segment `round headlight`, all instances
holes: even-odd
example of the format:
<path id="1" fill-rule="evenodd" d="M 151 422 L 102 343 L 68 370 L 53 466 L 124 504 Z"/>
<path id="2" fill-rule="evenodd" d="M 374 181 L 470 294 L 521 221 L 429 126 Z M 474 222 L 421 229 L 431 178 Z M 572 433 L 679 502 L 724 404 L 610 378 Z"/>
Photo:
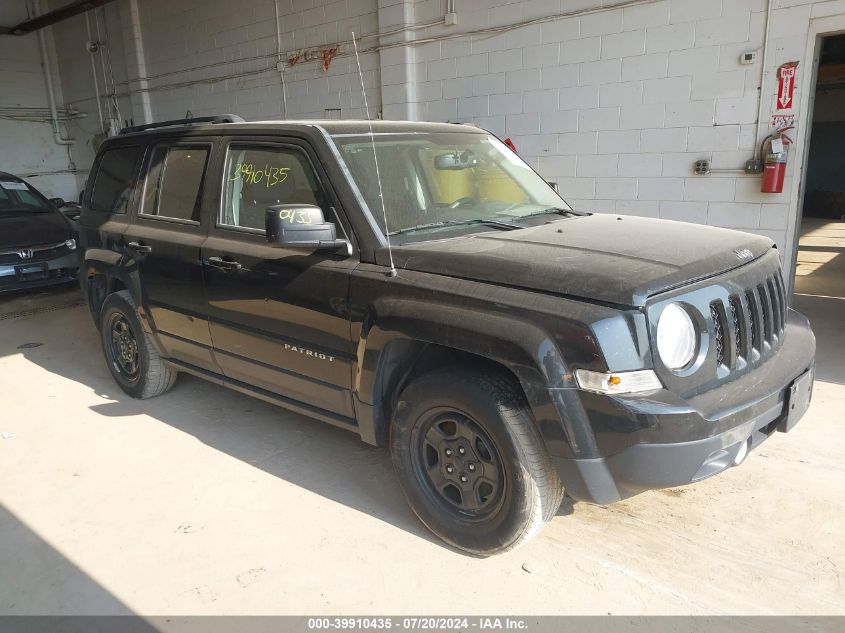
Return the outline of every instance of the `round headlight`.
<path id="1" fill-rule="evenodd" d="M 77 246 L 76 240 L 72 238 L 65 241 L 65 246 L 70 250 L 75 250 Z"/>
<path id="2" fill-rule="evenodd" d="M 693 360 L 696 352 L 697 340 L 695 328 L 691 318 L 685 309 L 675 302 L 665 307 L 659 319 L 657 329 L 657 349 L 663 363 L 669 368 L 675 370 L 685 367 Z"/>

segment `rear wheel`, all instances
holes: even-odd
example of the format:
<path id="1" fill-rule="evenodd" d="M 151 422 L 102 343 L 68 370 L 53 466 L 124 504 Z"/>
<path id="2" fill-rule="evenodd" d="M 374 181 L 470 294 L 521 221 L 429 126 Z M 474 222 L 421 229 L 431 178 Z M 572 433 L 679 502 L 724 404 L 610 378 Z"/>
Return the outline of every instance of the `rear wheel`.
<path id="1" fill-rule="evenodd" d="M 124 290 L 107 296 L 103 303 L 100 315 L 100 329 L 102 346 L 108 366 L 115 380 L 124 392 L 135 398 L 143 399 L 160 395 L 169 390 L 175 381 L 177 373 L 165 365 L 158 353 L 151 344 L 141 325 L 132 297 L 128 291 Z"/>
<path id="2" fill-rule="evenodd" d="M 521 390 L 509 376 L 493 372 L 485 373 L 451 369 L 436 371 L 419 377 L 404 390 L 397 404 L 391 435 L 391 449 L 394 465 L 405 493 L 413 510 L 428 528 L 447 543 L 475 555 L 485 556 L 510 550 L 529 540 L 556 514 L 563 496 L 563 488 L 551 464 Z"/>

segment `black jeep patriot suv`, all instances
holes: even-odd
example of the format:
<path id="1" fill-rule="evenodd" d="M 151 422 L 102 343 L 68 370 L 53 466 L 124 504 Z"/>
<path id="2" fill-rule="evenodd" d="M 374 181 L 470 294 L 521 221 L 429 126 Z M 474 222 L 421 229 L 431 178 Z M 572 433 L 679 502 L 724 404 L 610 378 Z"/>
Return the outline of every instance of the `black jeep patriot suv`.
<path id="1" fill-rule="evenodd" d="M 140 399 L 163 394 L 183 371 L 353 431 L 370 444 L 389 446 L 399 480 L 415 513 L 439 538 L 478 556 L 505 551 L 526 541 L 557 513 L 563 495 L 604 505 L 650 489 L 693 483 L 737 464 L 774 431 L 788 431 L 806 411 L 812 390 L 815 341 L 806 319 L 789 308 L 777 252 L 768 239 L 730 230 L 643 218 L 577 212 L 497 137 L 474 127 L 428 123 L 347 121 L 245 123 L 227 116 L 129 128 L 101 146 L 84 193 L 79 231 L 84 257 L 80 275 L 110 370 L 123 391 Z"/>

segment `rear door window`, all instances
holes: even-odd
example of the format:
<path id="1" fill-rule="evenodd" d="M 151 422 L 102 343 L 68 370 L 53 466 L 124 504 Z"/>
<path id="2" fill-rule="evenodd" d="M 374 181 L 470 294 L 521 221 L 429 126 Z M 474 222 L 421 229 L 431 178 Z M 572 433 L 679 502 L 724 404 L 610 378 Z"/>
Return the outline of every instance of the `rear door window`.
<path id="1" fill-rule="evenodd" d="M 202 201 L 203 185 L 211 146 L 180 146 L 158 146 L 153 151 L 148 168 L 142 210 L 142 214 L 190 222 L 199 222 Z"/>
<path id="2" fill-rule="evenodd" d="M 123 214 L 127 212 L 130 199 L 137 182 L 138 161 L 141 153 L 141 148 L 136 146 L 118 148 L 107 150 L 101 156 L 95 178 L 90 200 L 90 205 L 93 210 L 109 213 Z"/>

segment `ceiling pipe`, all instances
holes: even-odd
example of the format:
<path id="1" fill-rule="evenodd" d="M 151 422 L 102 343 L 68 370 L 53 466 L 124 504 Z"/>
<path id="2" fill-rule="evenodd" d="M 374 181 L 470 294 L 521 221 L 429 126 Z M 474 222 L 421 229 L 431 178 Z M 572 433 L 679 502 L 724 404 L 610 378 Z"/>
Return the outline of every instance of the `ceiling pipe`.
<path id="1" fill-rule="evenodd" d="M 27 34 L 47 27 L 89 10 L 104 5 L 114 0 L 77 0 L 62 7 L 45 13 L 41 15 L 37 14 L 29 19 L 14 26 L 3 29 L 3 32 L 18 36 Z"/>
<path id="2" fill-rule="evenodd" d="M 137 75 L 136 79 L 129 81 L 136 81 L 138 85 L 137 97 L 139 102 L 141 118 L 141 123 L 151 123 L 153 119 L 149 87 L 147 76 L 143 34 L 138 0 L 128 0 L 128 12 L 132 32 L 131 41 L 134 47 L 134 70 Z"/>
<path id="3" fill-rule="evenodd" d="M 50 68 L 51 64 L 45 34 L 43 30 L 39 30 L 37 34 L 47 94 L 54 140 L 59 145 L 70 145 L 74 143 L 74 139 L 63 137 L 61 132 L 57 109 L 53 84 Z M 40 12 L 39 0 L 31 0 L 31 8 L 34 14 L 37 16 Z"/>

